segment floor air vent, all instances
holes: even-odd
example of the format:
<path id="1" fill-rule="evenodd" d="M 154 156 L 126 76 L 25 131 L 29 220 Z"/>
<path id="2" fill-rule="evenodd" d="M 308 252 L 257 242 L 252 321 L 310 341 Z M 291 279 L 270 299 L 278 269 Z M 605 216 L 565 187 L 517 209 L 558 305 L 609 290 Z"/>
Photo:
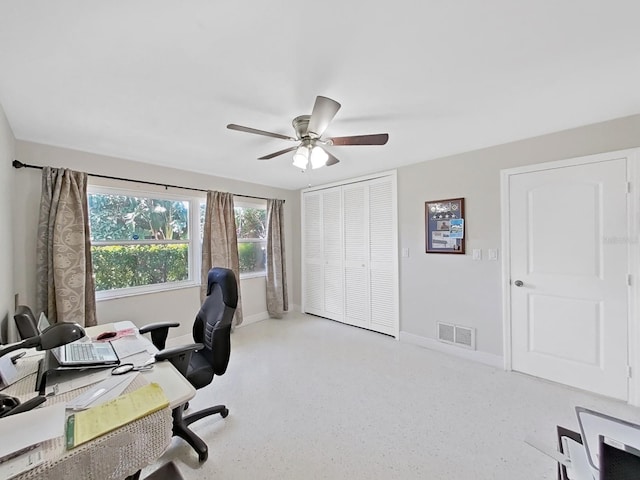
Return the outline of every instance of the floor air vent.
<path id="1" fill-rule="evenodd" d="M 466 348 L 475 350 L 475 329 L 456 325 L 439 322 L 437 322 L 438 338 L 440 341 L 460 346 Z"/>

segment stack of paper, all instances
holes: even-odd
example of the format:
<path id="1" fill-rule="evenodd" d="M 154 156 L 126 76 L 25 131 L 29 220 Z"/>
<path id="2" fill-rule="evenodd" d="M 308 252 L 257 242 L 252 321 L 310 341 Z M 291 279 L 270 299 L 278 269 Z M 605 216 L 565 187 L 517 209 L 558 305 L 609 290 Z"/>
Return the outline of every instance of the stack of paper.
<path id="1" fill-rule="evenodd" d="M 39 445 L 47 440 L 63 435 L 64 429 L 65 408 L 63 404 L 59 404 L 51 406 L 44 407 L 6 417 L 0 419 L 0 436 L 3 440 L 0 444 L 0 478 L 8 478 L 28 469 L 35 467 L 44 460 Z"/>
<path id="2" fill-rule="evenodd" d="M 67 409 L 76 410 L 84 410 L 101 404 L 120 396 L 138 375 L 136 372 L 132 375 L 110 376 L 95 385 L 82 394 L 67 402 Z"/>
<path id="3" fill-rule="evenodd" d="M 169 402 L 160 386 L 156 383 L 152 383 L 133 392 L 121 396 L 108 402 L 81 412 L 70 415 L 67 420 L 66 433 L 66 441 L 67 449 L 73 448 L 95 438 L 105 434 L 137 419 L 168 406 Z"/>

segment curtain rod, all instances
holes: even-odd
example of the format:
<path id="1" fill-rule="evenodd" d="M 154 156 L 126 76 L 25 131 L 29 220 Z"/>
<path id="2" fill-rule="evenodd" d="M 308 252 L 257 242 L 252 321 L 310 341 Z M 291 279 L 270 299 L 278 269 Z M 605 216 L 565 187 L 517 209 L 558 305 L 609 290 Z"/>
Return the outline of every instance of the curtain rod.
<path id="1" fill-rule="evenodd" d="M 203 192 L 207 192 L 208 190 L 196 188 L 160 183 L 141 180 L 136 180 L 119 177 L 88 173 L 87 175 L 100 178 L 145 184 L 165 187 L 165 189 L 169 188 L 173 188 Z M 45 167 L 26 164 L 15 159 L 12 163 L 13 167 L 17 169 L 24 168 L 30 168 L 42 170 Z M 242 194 L 231 193 L 235 196 L 254 199 L 267 200 L 267 198 Z"/>

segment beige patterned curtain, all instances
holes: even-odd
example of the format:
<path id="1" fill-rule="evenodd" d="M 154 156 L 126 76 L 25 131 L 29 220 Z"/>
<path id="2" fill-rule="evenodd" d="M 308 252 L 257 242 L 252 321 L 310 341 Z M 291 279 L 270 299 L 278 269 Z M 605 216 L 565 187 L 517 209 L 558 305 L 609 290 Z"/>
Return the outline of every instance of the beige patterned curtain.
<path id="1" fill-rule="evenodd" d="M 206 295 L 208 271 L 213 267 L 229 268 L 235 273 L 238 284 L 238 305 L 235 312 L 233 326 L 241 325 L 243 319 L 242 315 L 240 285 L 239 264 L 237 241 L 237 234 L 235 221 L 233 195 L 232 193 L 208 191 L 207 196 L 202 253 L 201 288 L 200 297 L 203 302 Z"/>
<path id="2" fill-rule="evenodd" d="M 276 318 L 282 318 L 284 312 L 288 310 L 288 300 L 285 255 L 283 209 L 284 201 L 269 199 L 267 202 L 267 246 L 266 279 L 267 309 L 270 316 Z"/>
<path id="3" fill-rule="evenodd" d="M 95 289 L 93 276 L 87 198 L 87 174 L 70 170 L 44 167 L 42 175 L 42 186 L 37 245 L 37 303 L 38 311 L 43 311 L 51 322 L 75 322 L 83 326 L 91 326 L 96 325 Z"/>

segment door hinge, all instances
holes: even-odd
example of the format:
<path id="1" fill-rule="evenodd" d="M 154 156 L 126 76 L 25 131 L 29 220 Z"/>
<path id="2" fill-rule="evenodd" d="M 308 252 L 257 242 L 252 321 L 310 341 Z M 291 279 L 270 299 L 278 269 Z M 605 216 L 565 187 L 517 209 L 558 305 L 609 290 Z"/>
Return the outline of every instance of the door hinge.
<path id="1" fill-rule="evenodd" d="M 632 286 L 632 275 L 630 274 L 627 275 L 627 280 L 628 286 Z"/>
<path id="2" fill-rule="evenodd" d="M 627 365 L 627 376 L 628 378 L 632 378 L 632 367 L 629 365 Z"/>
<path id="3" fill-rule="evenodd" d="M 627 193 L 631 193 L 632 191 L 632 189 L 631 182 L 627 182 Z"/>

